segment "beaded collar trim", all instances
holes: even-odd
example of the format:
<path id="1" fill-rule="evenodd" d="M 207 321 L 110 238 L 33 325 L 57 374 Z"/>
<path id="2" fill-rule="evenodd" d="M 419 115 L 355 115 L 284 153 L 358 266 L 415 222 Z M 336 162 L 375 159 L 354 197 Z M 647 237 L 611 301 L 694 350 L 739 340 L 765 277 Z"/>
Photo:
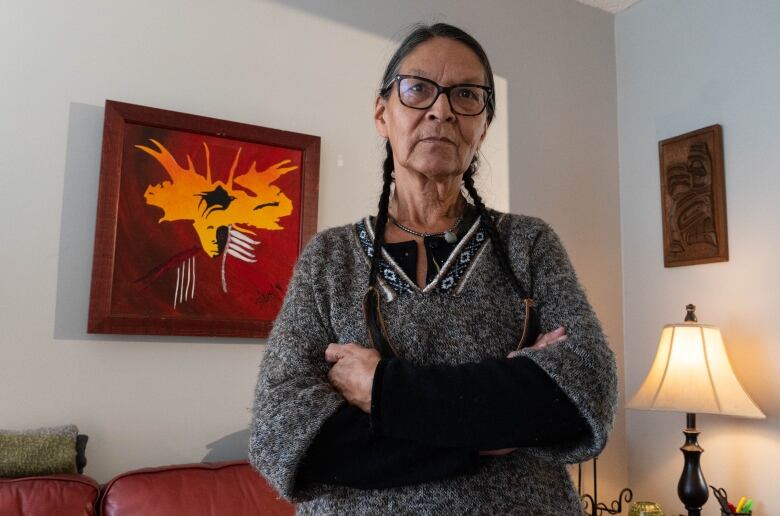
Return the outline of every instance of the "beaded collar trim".
<path id="1" fill-rule="evenodd" d="M 489 239 L 489 235 L 483 224 L 480 217 L 473 223 L 471 227 L 462 237 L 434 279 L 421 290 L 405 273 L 383 247 L 379 263 L 379 277 L 382 288 L 388 301 L 392 301 L 396 296 L 414 293 L 426 293 L 437 290 L 455 295 L 459 293 L 474 266 L 483 252 Z M 369 265 L 373 254 L 373 245 L 374 235 L 371 220 L 367 217 L 355 224 L 356 235 Z M 490 215 L 498 225 L 503 215 L 497 217 L 493 214 Z"/>

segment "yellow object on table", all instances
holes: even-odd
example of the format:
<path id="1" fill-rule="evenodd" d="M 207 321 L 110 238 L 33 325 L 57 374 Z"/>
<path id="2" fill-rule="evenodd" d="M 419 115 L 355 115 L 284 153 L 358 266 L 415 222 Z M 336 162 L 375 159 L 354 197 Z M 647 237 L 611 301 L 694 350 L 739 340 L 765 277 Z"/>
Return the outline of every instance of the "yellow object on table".
<path id="1" fill-rule="evenodd" d="M 629 512 L 629 516 L 664 516 L 664 513 L 660 505 L 654 502 L 643 501 L 639 501 L 632 504 Z"/>

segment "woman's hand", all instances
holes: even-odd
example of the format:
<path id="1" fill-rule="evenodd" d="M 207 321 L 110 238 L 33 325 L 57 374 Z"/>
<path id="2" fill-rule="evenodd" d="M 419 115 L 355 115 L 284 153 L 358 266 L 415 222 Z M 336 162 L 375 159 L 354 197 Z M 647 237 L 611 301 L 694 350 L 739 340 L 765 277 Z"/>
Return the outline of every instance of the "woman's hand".
<path id="1" fill-rule="evenodd" d="M 333 364 L 328 374 L 328 379 L 335 389 L 351 404 L 356 406 L 365 412 L 370 414 L 371 396 L 374 374 L 381 357 L 377 350 L 364 347 L 356 343 L 340 344 L 330 343 L 325 351 L 326 362 Z"/>
<path id="2" fill-rule="evenodd" d="M 566 330 L 564 327 L 560 327 L 555 330 L 544 334 L 540 334 L 531 349 L 541 349 L 549 345 L 563 341 L 567 339 Z M 503 448 L 505 449 L 487 450 L 483 450 L 479 452 L 480 455 L 487 456 L 500 456 L 507 455 L 518 449 L 516 448 Z M 516 357 L 519 353 L 519 349 L 518 351 L 509 352 L 508 358 Z"/>
<path id="3" fill-rule="evenodd" d="M 542 349 L 550 345 L 563 341 L 567 339 L 566 328 L 562 327 L 562 326 L 552 331 L 544 334 L 540 334 L 537 338 L 535 344 L 529 349 Z M 509 352 L 508 358 L 512 358 L 518 355 L 520 350 Z"/>

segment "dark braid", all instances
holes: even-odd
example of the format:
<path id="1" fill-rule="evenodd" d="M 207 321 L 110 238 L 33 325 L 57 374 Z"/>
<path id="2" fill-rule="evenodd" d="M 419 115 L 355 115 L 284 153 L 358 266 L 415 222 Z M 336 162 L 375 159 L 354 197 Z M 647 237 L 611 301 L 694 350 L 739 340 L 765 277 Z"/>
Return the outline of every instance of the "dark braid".
<path id="1" fill-rule="evenodd" d="M 391 185 L 394 181 L 392 173 L 394 168 L 393 153 L 389 141 L 386 141 L 385 147 L 387 154 L 383 164 L 383 187 L 378 206 L 378 212 L 374 229 L 375 236 L 373 246 L 373 254 L 369 278 L 369 287 L 374 286 L 376 282 L 376 275 L 383 242 L 386 225 L 388 218 L 388 211 L 390 196 Z"/>
<path id="2" fill-rule="evenodd" d="M 476 155 L 469 168 L 464 174 L 463 179 L 464 185 L 475 206 L 478 215 L 481 216 L 490 238 L 493 244 L 493 251 L 502 269 L 509 278 L 513 288 L 518 295 L 522 298 L 527 297 L 511 267 L 506 248 L 496 226 L 495 222 L 488 212 L 486 207 L 476 189 L 474 182 L 474 175 L 476 172 L 477 159 Z"/>
<path id="3" fill-rule="evenodd" d="M 372 257 L 367 290 L 363 302 L 363 308 L 365 321 L 369 338 L 373 346 L 385 357 L 390 357 L 398 354 L 393 348 L 388 335 L 381 312 L 381 297 L 376 287 L 378 268 L 387 220 L 391 186 L 394 180 L 393 175 L 394 166 L 393 153 L 388 140 L 385 146 L 387 154 L 383 164 L 383 187 L 378 206 L 378 212 L 374 228 L 374 237 Z"/>
<path id="4" fill-rule="evenodd" d="M 533 300 L 525 293 L 517 277 L 512 270 L 505 245 L 499 233 L 495 222 L 487 210 L 475 187 L 473 177 L 476 171 L 478 160 L 476 155 L 463 177 L 464 185 L 476 208 L 478 215 L 482 216 L 481 220 L 487 230 L 493 246 L 494 253 L 502 269 L 510 280 L 511 285 L 516 293 L 523 301 L 525 314 L 523 331 L 517 349 L 533 346 L 539 333 L 539 323 Z M 534 285 L 530 285 L 531 291 Z"/>

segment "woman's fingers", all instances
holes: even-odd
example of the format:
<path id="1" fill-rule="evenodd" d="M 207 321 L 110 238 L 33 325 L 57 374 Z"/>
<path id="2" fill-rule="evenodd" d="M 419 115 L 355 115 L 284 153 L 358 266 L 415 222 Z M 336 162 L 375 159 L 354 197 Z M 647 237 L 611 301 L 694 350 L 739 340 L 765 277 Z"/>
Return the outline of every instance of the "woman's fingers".
<path id="1" fill-rule="evenodd" d="M 342 345 L 338 344 L 330 343 L 327 347 L 325 351 L 325 357 L 327 362 L 332 364 L 338 362 L 343 356 Z"/>
<path id="2" fill-rule="evenodd" d="M 565 327 L 562 326 L 552 331 L 542 334 L 537 338 L 536 343 L 531 347 L 534 349 L 540 349 L 552 344 L 566 340 L 567 336 Z"/>
<path id="3" fill-rule="evenodd" d="M 535 343 L 530 349 L 542 349 L 552 344 L 553 344 L 567 340 L 566 328 L 562 326 L 554 330 L 538 336 Z M 512 358 L 519 355 L 520 351 L 518 349 L 517 351 L 513 351 L 508 354 L 508 358 Z"/>
<path id="4" fill-rule="evenodd" d="M 331 343 L 326 347 L 325 354 L 325 358 L 328 363 L 334 363 L 350 354 L 354 353 L 360 349 L 365 349 L 354 343 L 341 344 L 337 343 Z"/>
<path id="5" fill-rule="evenodd" d="M 558 339 L 562 336 L 566 336 L 566 331 L 565 327 L 561 326 L 554 330 L 537 336 L 536 343 L 549 342 Z"/>
<path id="6" fill-rule="evenodd" d="M 351 404 L 357 406 L 365 412 L 369 412 L 374 373 L 381 356 L 375 349 L 367 348 L 354 343 L 347 344 L 330 344 L 325 351 L 327 361 L 332 364 L 327 376 L 333 387 Z"/>

